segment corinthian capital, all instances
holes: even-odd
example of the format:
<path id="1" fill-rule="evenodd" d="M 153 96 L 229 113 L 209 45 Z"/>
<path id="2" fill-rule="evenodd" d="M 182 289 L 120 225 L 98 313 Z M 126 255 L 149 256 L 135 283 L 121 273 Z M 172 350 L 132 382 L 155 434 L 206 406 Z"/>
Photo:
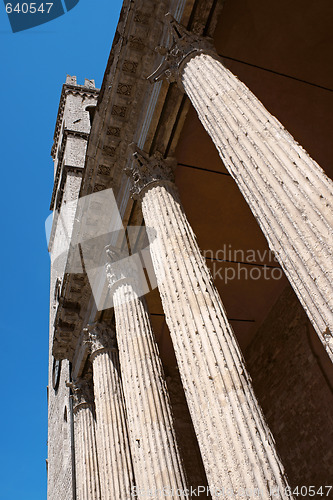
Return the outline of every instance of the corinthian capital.
<path id="1" fill-rule="evenodd" d="M 140 257 L 138 253 L 133 254 L 129 256 L 124 255 L 116 250 L 110 245 L 105 248 L 107 257 L 107 261 L 105 266 L 109 292 L 114 298 L 118 289 L 124 285 L 128 285 L 127 290 L 122 297 L 121 303 L 133 301 L 134 296 L 142 296 L 149 292 L 149 289 Z M 120 299 L 118 293 L 118 305 Z"/>
<path id="2" fill-rule="evenodd" d="M 93 405 L 94 400 L 92 384 L 92 381 L 84 378 L 79 378 L 81 379 L 76 379 L 71 382 L 67 382 L 66 385 L 72 390 L 72 394 L 74 406 L 74 411 L 76 411 L 80 408 L 91 406 Z"/>
<path id="3" fill-rule="evenodd" d="M 201 36 L 187 30 L 172 17 L 169 12 L 165 17 L 172 38 L 172 42 L 170 48 L 162 47 L 156 47 L 157 52 L 166 56 L 156 71 L 147 78 L 152 84 L 166 78 L 170 83 L 175 82 L 181 83 L 181 71 L 184 64 L 191 58 L 201 53 L 208 53 L 216 58 L 217 55 L 212 42 L 210 38 Z"/>
<path id="4" fill-rule="evenodd" d="M 161 153 L 155 151 L 154 155 L 150 156 L 132 143 L 130 146 L 133 151 L 133 160 L 132 165 L 125 170 L 126 174 L 132 179 L 132 183 L 131 194 L 134 199 L 142 199 L 146 190 L 154 186 L 169 183 L 174 183 L 174 171 L 176 164 L 176 159 L 170 157 L 165 159 L 163 157 Z"/>
<path id="5" fill-rule="evenodd" d="M 107 324 L 103 322 L 96 322 L 86 326 L 84 329 L 85 337 L 85 341 L 89 346 L 91 354 L 91 358 L 102 352 L 104 352 L 117 349 L 116 336 L 114 329 Z"/>

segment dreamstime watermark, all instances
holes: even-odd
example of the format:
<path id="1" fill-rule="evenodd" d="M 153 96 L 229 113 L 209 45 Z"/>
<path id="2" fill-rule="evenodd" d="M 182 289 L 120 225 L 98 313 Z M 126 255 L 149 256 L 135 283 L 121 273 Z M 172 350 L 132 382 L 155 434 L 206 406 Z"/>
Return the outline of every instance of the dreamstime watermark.
<path id="1" fill-rule="evenodd" d="M 268 249 L 263 250 L 253 249 L 235 249 L 229 244 L 224 244 L 222 248 L 217 250 L 204 250 L 203 255 L 209 265 L 212 276 L 214 280 L 220 280 L 227 285 L 229 281 L 238 280 L 251 280 L 255 281 L 262 280 L 280 280 L 283 275 L 283 271 L 280 267 L 274 253 Z"/>
<path id="2" fill-rule="evenodd" d="M 79 2 L 79 0 L 54 0 L 51 2 L 47 2 L 40 0 L 35 2 L 15 1 L 11 1 L 3 0 L 5 7 L 13 33 L 19 32 L 25 30 L 35 27 L 48 22 L 63 15 L 74 8 Z"/>

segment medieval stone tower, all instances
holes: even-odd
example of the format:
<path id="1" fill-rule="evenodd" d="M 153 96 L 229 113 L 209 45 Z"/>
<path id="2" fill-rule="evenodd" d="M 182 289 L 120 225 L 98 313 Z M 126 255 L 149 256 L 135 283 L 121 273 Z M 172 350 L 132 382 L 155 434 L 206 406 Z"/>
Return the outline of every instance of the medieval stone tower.
<path id="1" fill-rule="evenodd" d="M 54 187 L 52 198 L 50 325 L 48 500 L 208 499 L 283 499 L 332 497 L 333 448 L 332 181 L 333 73 L 326 63 L 333 50 L 331 0 L 304 2 L 252 0 L 124 0 L 101 90 L 90 80 L 79 86 L 75 77 L 68 77 L 62 90 L 52 152 L 54 163 Z"/>
<path id="2" fill-rule="evenodd" d="M 91 110 L 96 104 L 98 93 L 93 81 L 86 79 L 84 85 L 78 85 L 75 77 L 67 76 L 66 82 L 63 86 L 55 129 L 54 142 L 51 154 L 54 161 L 54 186 L 50 208 L 53 212 L 53 221 L 49 244 L 49 250 L 51 257 L 50 300 L 50 342 L 49 365 L 48 406 L 49 434 L 48 443 L 48 490 L 50 499 L 59 499 L 71 498 L 75 489 L 75 471 L 73 427 L 72 400 L 70 396 L 71 390 L 65 385 L 71 381 L 71 369 L 69 361 L 65 359 L 55 359 L 52 354 L 52 349 L 57 328 L 55 321 L 57 309 L 61 301 L 61 290 L 64 283 L 64 275 L 72 233 L 74 219 L 80 188 L 85 160 L 87 142 L 90 130 Z M 66 329 L 66 317 L 64 321 Z"/>

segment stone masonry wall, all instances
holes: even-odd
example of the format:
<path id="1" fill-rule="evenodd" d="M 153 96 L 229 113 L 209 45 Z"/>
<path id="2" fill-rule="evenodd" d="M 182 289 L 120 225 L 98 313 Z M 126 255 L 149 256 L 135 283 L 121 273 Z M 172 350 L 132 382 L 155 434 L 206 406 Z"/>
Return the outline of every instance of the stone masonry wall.
<path id="1" fill-rule="evenodd" d="M 72 500 L 72 469 L 71 446 L 70 423 L 69 390 L 66 386 L 66 383 L 69 379 L 69 365 L 68 361 L 62 361 L 59 388 L 56 392 L 52 386 L 52 372 L 49 384 L 48 413 L 48 423 L 49 427 L 48 442 L 48 500 Z"/>
<path id="2" fill-rule="evenodd" d="M 50 333 L 49 356 L 49 385 L 48 408 L 48 500 L 72 500 L 72 468 L 69 402 L 69 390 L 66 386 L 66 381 L 70 381 L 69 364 L 66 360 L 62 360 L 59 388 L 55 391 L 52 385 L 52 375 L 53 361 L 52 350 L 54 330 L 54 320 L 58 304 L 55 289 L 58 278 L 62 280 L 66 261 L 67 247 L 66 242 L 71 233 L 74 219 L 76 203 L 72 203 L 78 198 L 81 181 L 81 176 L 70 172 L 67 177 L 66 183 L 64 187 L 63 204 L 72 202 L 70 210 L 66 211 L 66 220 L 58 222 L 54 239 L 53 252 L 59 256 L 54 262 L 52 258 L 50 286 Z M 60 257 L 63 250 L 65 255 Z"/>
<path id="3" fill-rule="evenodd" d="M 248 348 L 245 355 L 249 370 L 253 380 L 254 389 L 277 444 L 277 449 L 284 465 L 292 487 L 313 485 L 318 487 L 332 484 L 333 462 L 333 399 L 332 390 L 333 372 L 331 363 L 298 300 L 289 286 L 282 294 L 258 332 L 255 338 Z M 326 497 L 327 490 L 323 490 Z"/>
<path id="4" fill-rule="evenodd" d="M 81 173 L 69 170 L 64 178 L 63 188 L 57 185 L 57 189 L 64 189 L 61 197 L 60 216 L 54 215 L 54 238 L 50 247 L 51 255 L 50 300 L 49 365 L 48 420 L 48 500 L 73 500 L 72 459 L 71 423 L 70 406 L 70 391 L 66 384 L 70 379 L 69 361 L 62 360 L 59 387 L 55 391 L 52 384 L 52 371 L 54 359 L 52 355 L 52 351 L 54 332 L 54 321 L 59 303 L 58 298 L 66 265 L 69 242 L 71 237 L 77 202 L 81 184 Z M 64 155 L 61 167 L 65 164 L 71 167 L 84 167 L 86 140 L 79 137 L 68 136 L 65 143 L 63 133 L 65 128 L 79 132 L 89 133 L 90 127 L 89 114 L 85 107 L 96 103 L 96 97 L 67 94 L 64 110 L 61 137 L 59 141 L 55 163 L 56 168 L 58 164 L 58 155 L 64 143 Z"/>

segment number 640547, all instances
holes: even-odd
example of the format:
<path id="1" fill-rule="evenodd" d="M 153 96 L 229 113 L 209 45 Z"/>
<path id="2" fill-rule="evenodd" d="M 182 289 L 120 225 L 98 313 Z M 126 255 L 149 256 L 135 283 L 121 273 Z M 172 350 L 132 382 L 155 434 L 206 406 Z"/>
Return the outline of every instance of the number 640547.
<path id="1" fill-rule="evenodd" d="M 26 14 L 28 13 L 32 14 L 37 13 L 44 13 L 49 14 L 51 9 L 54 3 L 18 3 L 14 4 L 10 3 L 6 3 L 6 10 L 7 14 L 13 13 L 13 12 Z"/>

